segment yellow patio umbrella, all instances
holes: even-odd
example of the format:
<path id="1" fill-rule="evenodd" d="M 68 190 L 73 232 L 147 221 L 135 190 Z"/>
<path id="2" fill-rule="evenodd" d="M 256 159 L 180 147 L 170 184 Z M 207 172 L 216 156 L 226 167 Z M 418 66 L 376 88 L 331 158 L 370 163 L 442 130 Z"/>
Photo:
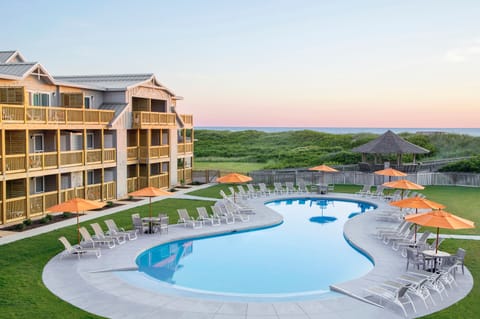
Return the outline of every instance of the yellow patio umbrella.
<path id="1" fill-rule="evenodd" d="M 435 210 L 444 209 L 446 206 L 424 198 L 416 196 L 417 197 L 413 197 L 404 199 L 397 201 L 390 202 L 389 205 L 402 208 L 415 208 L 415 213 L 417 214 L 418 213 L 418 209 L 428 209 Z M 415 223 L 415 233 L 414 238 L 416 243 L 417 228 L 417 225 Z"/>
<path id="2" fill-rule="evenodd" d="M 324 174 L 327 173 L 335 173 L 339 171 L 329 166 L 323 164 L 321 165 L 309 168 L 309 170 L 314 171 L 318 171 L 322 172 L 321 177 L 321 184 L 324 184 Z"/>
<path id="3" fill-rule="evenodd" d="M 78 244 L 80 244 L 79 221 L 79 212 L 84 212 L 104 207 L 107 203 L 92 201 L 80 198 L 74 198 L 67 201 L 53 206 L 46 209 L 46 211 L 55 212 L 76 212 L 77 216 L 77 234 Z"/>
<path id="4" fill-rule="evenodd" d="M 149 216 L 151 219 L 152 215 L 152 208 L 151 201 L 152 197 L 167 196 L 174 194 L 165 190 L 154 187 L 146 187 L 139 190 L 129 193 L 128 195 L 136 197 L 148 197 L 149 199 Z"/>
<path id="5" fill-rule="evenodd" d="M 435 252 L 436 253 L 438 252 L 438 248 L 439 228 L 448 229 L 462 229 L 475 228 L 474 222 L 460 217 L 445 211 L 441 210 L 435 210 L 429 212 L 413 215 L 409 215 L 405 217 L 405 220 L 420 225 L 424 226 L 437 227 L 437 236 Z"/>
<path id="6" fill-rule="evenodd" d="M 217 178 L 217 182 L 219 183 L 228 184 L 238 184 L 245 183 L 253 180 L 252 179 L 252 178 L 248 176 L 236 173 L 230 173 L 221 177 Z M 235 188 L 233 193 L 234 199 L 234 203 L 235 201 Z"/>
<path id="7" fill-rule="evenodd" d="M 383 184 L 382 185 L 386 187 L 393 188 L 401 189 L 402 190 L 402 194 L 401 196 L 403 200 L 403 190 L 423 190 L 424 186 L 417 184 L 405 179 L 400 179 L 402 180 L 397 180 L 389 182 L 387 182 Z"/>

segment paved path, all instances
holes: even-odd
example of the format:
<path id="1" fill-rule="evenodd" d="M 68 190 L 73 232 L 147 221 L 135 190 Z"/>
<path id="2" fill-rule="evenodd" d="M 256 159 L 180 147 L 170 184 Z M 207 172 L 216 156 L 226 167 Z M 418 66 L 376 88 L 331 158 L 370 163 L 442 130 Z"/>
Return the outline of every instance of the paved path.
<path id="1" fill-rule="evenodd" d="M 114 270 L 136 268 L 135 259 L 142 251 L 165 242 L 217 233 L 223 233 L 278 224 L 282 221 L 282 217 L 264 205 L 265 201 L 270 200 L 275 197 L 253 199 L 248 202 L 256 211 L 248 223 L 238 223 L 216 227 L 205 227 L 201 229 L 186 229 L 182 226 L 171 226 L 167 235 L 146 235 L 111 250 L 103 249 L 101 258 L 65 258 L 60 260 L 59 256 L 54 257 L 46 266 L 43 273 L 44 283 L 53 293 L 70 303 L 87 311 L 110 318 L 212 318 L 216 319 L 257 318 L 375 318 L 392 318 L 401 317 L 400 309 L 386 309 L 343 295 L 328 299 L 290 302 L 236 302 L 209 300 L 198 297 L 174 295 L 140 287 L 120 278 Z M 344 230 L 346 237 L 355 245 L 371 256 L 375 262 L 375 268 L 365 276 L 348 282 L 335 284 L 335 288 L 344 290 L 353 295 L 365 297 L 364 288 L 374 285 L 404 273 L 405 269 L 405 261 L 399 253 L 384 245 L 374 235 L 376 226 L 380 223 L 375 220 L 375 210 L 353 218 L 346 223 Z M 413 315 L 418 316 L 437 311 L 454 303 L 466 296 L 473 286 L 473 279 L 467 269 L 464 275 L 456 275 L 459 287 L 449 290 L 449 299 L 441 302 L 438 295 L 434 295 L 437 305 L 428 309 L 422 306 L 419 300 L 415 300 L 418 312 Z M 360 199 L 357 195 L 333 194 L 328 197 Z M 361 198 L 379 205 L 379 210 L 388 209 L 387 203 Z M 185 199 L 188 195 L 178 194 Z"/>

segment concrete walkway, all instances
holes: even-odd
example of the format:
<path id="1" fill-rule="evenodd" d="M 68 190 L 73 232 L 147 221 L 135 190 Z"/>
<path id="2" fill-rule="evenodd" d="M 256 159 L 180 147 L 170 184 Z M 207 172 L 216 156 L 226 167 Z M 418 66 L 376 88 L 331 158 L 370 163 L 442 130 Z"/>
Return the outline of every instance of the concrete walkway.
<path id="1" fill-rule="evenodd" d="M 279 224 L 283 217 L 266 207 L 264 203 L 277 197 L 250 199 L 248 204 L 255 209 L 256 214 L 252 215 L 249 222 L 198 229 L 186 229 L 182 226 L 170 226 L 168 234 L 145 235 L 136 240 L 112 249 L 102 249 L 102 258 L 86 257 L 79 259 L 54 257 L 46 266 L 43 273 L 43 281 L 50 290 L 59 297 L 76 306 L 92 313 L 111 318 L 213 318 L 217 319 L 256 318 L 388 318 L 402 317 L 400 309 L 391 307 L 382 308 L 342 294 L 329 299 L 288 302 L 235 302 L 210 300 L 199 297 L 174 295 L 140 287 L 125 280 L 116 274 L 117 269 L 136 269 L 135 259 L 140 253 L 149 248 L 164 243 L 176 240 L 262 227 Z M 375 237 L 376 227 L 381 223 L 375 220 L 376 211 L 371 211 L 351 219 L 345 224 L 344 233 L 351 242 L 373 258 L 375 262 L 375 268 L 365 276 L 348 282 L 335 284 L 332 288 L 345 291 L 352 296 L 366 297 L 365 288 L 395 277 L 405 272 L 405 259 Z M 419 299 L 414 301 L 417 306 L 417 314 L 409 308 L 409 313 L 412 317 L 424 315 L 447 307 L 466 296 L 473 286 L 472 276 L 466 268 L 465 275 L 457 275 L 458 287 L 448 290 L 449 296 L 447 300 L 440 301 L 440 296 L 433 294 L 436 305 L 426 309 Z M 344 194 L 330 194 L 332 198 L 352 198 L 372 202 L 379 206 L 378 211 L 390 208 L 385 202 Z M 175 197 L 192 198 L 184 194 L 176 194 Z M 309 197 L 318 197 L 310 193 Z M 146 201 L 135 204 L 143 205 Z"/>

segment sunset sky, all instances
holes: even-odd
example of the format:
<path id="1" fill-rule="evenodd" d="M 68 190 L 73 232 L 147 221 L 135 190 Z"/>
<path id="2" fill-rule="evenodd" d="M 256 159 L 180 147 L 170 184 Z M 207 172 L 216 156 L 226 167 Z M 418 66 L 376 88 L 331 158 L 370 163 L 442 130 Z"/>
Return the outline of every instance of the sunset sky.
<path id="1" fill-rule="evenodd" d="M 160 82 L 185 99 L 178 104 L 179 113 L 194 114 L 195 126 L 387 127 L 480 127 L 480 0 L 403 0 L 349 0 L 326 1 L 288 0 L 211 0 L 195 1 L 177 0 L 127 1 L 119 0 L 43 1 L 24 0 L 20 1 L 1 1 L 3 30 L 0 34 L 0 50 L 20 50 L 27 59 L 40 62 L 53 75 L 129 73 L 155 73 Z"/>

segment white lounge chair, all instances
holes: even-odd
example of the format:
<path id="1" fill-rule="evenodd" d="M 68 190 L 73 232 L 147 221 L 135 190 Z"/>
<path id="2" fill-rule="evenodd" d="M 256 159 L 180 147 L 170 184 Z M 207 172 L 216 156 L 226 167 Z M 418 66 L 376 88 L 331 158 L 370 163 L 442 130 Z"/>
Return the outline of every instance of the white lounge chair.
<path id="1" fill-rule="evenodd" d="M 79 258 L 83 255 L 88 253 L 95 254 L 98 259 L 101 255 L 100 249 L 94 248 L 86 248 L 79 246 L 81 245 L 76 245 L 72 246 L 68 240 L 63 236 L 62 235 L 59 239 L 60 242 L 64 245 L 65 249 L 62 253 L 60 257 L 61 258 L 62 258 L 68 255 L 75 255 Z"/>
<path id="2" fill-rule="evenodd" d="M 286 193 L 288 194 L 292 194 L 296 192 L 296 190 L 293 182 L 287 182 L 285 183 Z"/>
<path id="3" fill-rule="evenodd" d="M 198 207 L 196 208 L 199 216 L 198 220 L 202 221 L 205 225 L 205 222 L 209 222 L 212 226 L 219 226 L 221 223 L 221 219 L 220 217 L 212 216 L 209 215 L 205 207 Z"/>
<path id="4" fill-rule="evenodd" d="M 227 216 L 220 207 L 221 206 L 216 205 L 215 206 L 211 206 L 213 214 L 214 217 L 220 219 L 221 221 L 225 221 L 226 224 L 232 224 L 236 221 L 235 220 L 234 216 Z"/>
<path id="5" fill-rule="evenodd" d="M 272 192 L 267 187 L 265 183 L 260 183 L 258 184 L 260 191 L 259 189 L 260 194 L 264 196 L 268 196 L 272 194 Z"/>
<path id="6" fill-rule="evenodd" d="M 149 224 L 142 221 L 139 214 L 136 213 L 131 215 L 133 227 L 135 230 L 141 234 L 143 234 L 149 231 Z"/>
<path id="7" fill-rule="evenodd" d="M 365 184 L 360 191 L 356 192 L 357 195 L 364 196 L 371 195 L 370 189 L 371 191 L 372 185 L 370 184 Z"/>
<path id="8" fill-rule="evenodd" d="M 103 231 L 101 227 L 98 223 L 93 223 L 89 226 L 91 226 L 95 233 L 94 238 L 98 239 L 107 240 L 114 240 L 120 245 L 125 243 L 126 241 L 126 235 L 106 235 Z"/>
<path id="9" fill-rule="evenodd" d="M 126 231 L 124 228 L 118 227 L 113 219 L 109 219 L 104 221 L 107 226 L 109 235 L 124 235 L 129 240 L 133 240 L 137 239 L 137 236 L 138 230 L 135 229 L 130 231 Z"/>
<path id="10" fill-rule="evenodd" d="M 84 244 L 88 245 L 92 245 L 92 247 L 95 247 L 96 243 L 97 244 L 103 245 L 101 244 L 107 245 L 110 249 L 115 247 L 115 240 L 113 239 L 103 239 L 93 238 L 85 227 L 83 227 L 83 226 L 79 228 L 79 231 L 82 237 L 82 240 L 80 244 L 83 246 Z"/>
<path id="11" fill-rule="evenodd" d="M 246 184 L 248 190 L 248 194 L 250 198 L 258 197 L 256 196 L 259 195 L 259 191 L 258 193 L 257 191 L 253 185 L 254 184 Z"/>
<path id="12" fill-rule="evenodd" d="M 365 296 L 367 297 L 371 296 L 379 298 L 382 301 L 386 301 L 399 306 L 402 310 L 406 317 L 409 316 L 404 305 L 410 304 L 416 314 L 416 309 L 414 304 L 411 298 L 407 293 L 409 284 L 404 284 L 400 288 L 396 289 L 388 289 L 384 287 L 380 286 L 376 286 L 365 289 L 369 295 Z"/>
<path id="13" fill-rule="evenodd" d="M 222 203 L 219 203 L 220 207 L 226 215 L 232 217 L 236 220 L 243 222 L 249 221 L 249 216 L 242 213 L 235 209 L 235 207 L 228 201 L 226 201 Z"/>
<path id="14" fill-rule="evenodd" d="M 185 209 L 177 209 L 177 210 L 179 217 L 178 221 L 179 223 L 183 223 L 185 227 L 190 226 L 192 226 L 192 228 L 200 228 L 203 226 L 203 222 L 200 220 L 196 220 L 190 216 L 187 210 Z"/>
<path id="15" fill-rule="evenodd" d="M 274 193 L 279 194 L 277 195 L 282 195 L 284 192 L 285 191 L 281 183 L 275 182 L 274 185 Z"/>

